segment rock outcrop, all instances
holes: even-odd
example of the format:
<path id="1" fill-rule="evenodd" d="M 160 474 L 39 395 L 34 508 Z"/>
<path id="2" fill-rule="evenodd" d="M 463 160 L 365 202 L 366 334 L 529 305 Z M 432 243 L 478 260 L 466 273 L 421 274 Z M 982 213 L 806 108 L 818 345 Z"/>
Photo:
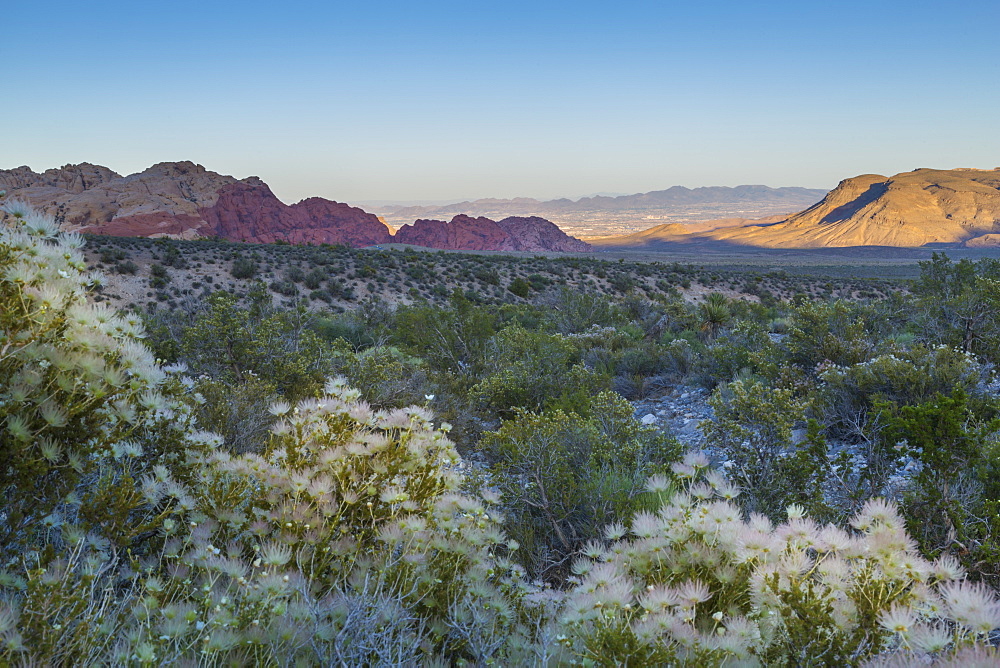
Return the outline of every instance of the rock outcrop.
<path id="1" fill-rule="evenodd" d="M 411 225 L 404 225 L 398 228 L 394 237 L 395 242 L 432 248 L 452 250 L 460 249 L 473 250 L 515 250 L 511 247 L 511 241 L 503 229 L 494 221 L 486 217 L 474 218 L 464 215 L 457 215 L 449 222 L 438 220 L 418 219 Z"/>
<path id="2" fill-rule="evenodd" d="M 776 221 L 774 217 L 708 229 L 670 225 L 623 237 L 600 239 L 593 243 L 605 246 L 652 246 L 679 243 L 751 248 L 804 249 L 879 246 L 913 248 L 930 244 L 977 247 L 996 246 L 1000 237 L 1000 172 L 1000 168 L 992 170 L 961 169 L 947 170 L 920 169 L 891 177 L 869 174 L 844 180 L 820 202 L 801 212 Z"/>
<path id="3" fill-rule="evenodd" d="M 262 243 L 282 241 L 295 244 L 338 244 L 359 247 L 399 242 L 444 249 L 464 250 L 573 252 L 590 250 L 588 245 L 563 233 L 555 224 L 540 218 L 508 218 L 498 222 L 485 218 L 456 217 L 452 222 L 421 220 L 400 230 L 394 238 L 392 229 L 372 213 L 345 204 L 313 196 L 292 205 L 283 204 L 257 176 L 240 179 L 216 173 L 191 162 L 158 163 L 140 173 L 124 177 L 106 168 L 86 163 L 48 170 L 39 175 L 25 166 L 0 172 L 0 188 L 57 217 L 66 229 L 88 233 L 122 236 L 166 237 L 188 239 L 217 237 L 229 240 Z"/>
<path id="4" fill-rule="evenodd" d="M 979 236 L 1000 232 L 1000 170 L 977 170 L 967 169 L 945 170 L 919 169 L 888 178 L 878 175 L 864 175 L 843 181 L 820 202 L 783 222 L 769 226 L 755 226 L 727 230 L 714 238 L 739 244 L 773 248 L 806 248 L 872 246 L 916 247 L 932 244 L 962 244 Z"/>
<path id="5" fill-rule="evenodd" d="M 537 217 L 509 217 L 497 222 L 484 217 L 473 218 L 465 215 L 457 215 L 449 222 L 422 219 L 398 229 L 394 237 L 394 242 L 448 250 L 485 250 L 539 252 L 586 252 L 591 250 L 589 244 L 567 235 L 551 222 Z"/>
<path id="6" fill-rule="evenodd" d="M 266 184 L 255 176 L 240 180 L 213 172 L 191 162 L 158 163 L 140 173 L 123 177 L 106 168 L 87 164 L 71 165 L 37 174 L 25 167 L 0 172 L 0 189 L 6 189 L 10 196 L 24 199 L 56 217 L 68 229 L 89 233 L 130 236 L 185 238 L 212 237 L 253 242 L 325 243 L 362 246 L 391 242 L 390 230 L 374 215 L 348 205 L 319 198 L 310 198 L 289 207 L 277 199 Z"/>
<path id="7" fill-rule="evenodd" d="M 388 243 L 393 239 L 388 229 L 375 215 L 348 205 L 316 197 L 288 206 L 278 200 L 266 184 L 256 185 L 240 182 L 231 184 L 220 189 L 217 202 L 213 206 L 200 210 L 201 217 L 209 224 L 215 235 L 226 239 L 262 243 L 272 243 L 280 240 L 296 244 L 339 244 L 357 247 Z"/>

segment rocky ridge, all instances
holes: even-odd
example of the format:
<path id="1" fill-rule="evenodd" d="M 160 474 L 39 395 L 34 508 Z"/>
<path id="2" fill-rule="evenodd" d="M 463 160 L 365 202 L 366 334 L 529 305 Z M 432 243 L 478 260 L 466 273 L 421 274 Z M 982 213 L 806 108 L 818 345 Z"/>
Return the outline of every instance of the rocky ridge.
<path id="1" fill-rule="evenodd" d="M 1000 168 L 992 170 L 963 169 L 945 170 L 920 169 L 888 177 L 870 173 L 844 180 L 820 202 L 801 212 L 777 221 L 772 218 L 707 229 L 703 227 L 687 229 L 674 225 L 623 237 L 603 239 L 596 243 L 606 246 L 654 246 L 674 243 L 716 245 L 751 248 L 796 249 L 873 246 L 910 248 L 936 244 L 973 247 L 997 246 L 1000 241 L 1000 172 Z"/>
<path id="2" fill-rule="evenodd" d="M 585 252 L 590 250 L 589 244 L 567 235 L 551 222 L 539 217 L 509 217 L 497 222 L 485 217 L 474 218 L 459 214 L 449 222 L 421 219 L 397 229 L 393 241 L 441 249 L 488 250 L 514 251 Z"/>
<path id="3" fill-rule="evenodd" d="M 283 204 L 257 176 L 241 179 L 212 172 L 200 165 L 188 161 L 159 163 L 137 174 L 122 176 L 105 167 L 84 163 L 36 173 L 27 167 L 0 171 L 0 189 L 54 216 L 70 231 L 121 236 L 164 237 L 187 239 L 217 237 L 228 240 L 259 243 L 336 244 L 359 247 L 396 242 L 452 250 L 534 251 L 576 252 L 590 250 L 588 245 L 565 234 L 553 224 L 541 218 L 513 218 L 498 222 L 483 218 L 459 217 L 447 224 L 441 221 L 419 221 L 399 236 L 378 217 L 359 208 L 314 196 L 291 205 Z"/>

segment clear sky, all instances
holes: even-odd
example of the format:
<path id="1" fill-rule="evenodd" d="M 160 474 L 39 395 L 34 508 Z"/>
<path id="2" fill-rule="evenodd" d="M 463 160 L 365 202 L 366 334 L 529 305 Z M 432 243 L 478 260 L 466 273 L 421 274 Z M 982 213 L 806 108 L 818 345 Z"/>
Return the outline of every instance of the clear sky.
<path id="1" fill-rule="evenodd" d="M 532 2 L 303 2 L 299 0 L 72 2 L 4 2 L 0 43 L 0 169 L 29 164 L 35 171 L 86 160 L 129 174 L 161 161 L 190 160 L 235 177 L 261 176 L 286 203 L 314 194 L 342 201 L 578 196 L 600 191 L 640 192 L 668 187 L 753 184 L 831 188 L 842 178 L 870 172 L 889 174 L 921 167 L 1000 167 L 1000 1 L 792 1 Z"/>

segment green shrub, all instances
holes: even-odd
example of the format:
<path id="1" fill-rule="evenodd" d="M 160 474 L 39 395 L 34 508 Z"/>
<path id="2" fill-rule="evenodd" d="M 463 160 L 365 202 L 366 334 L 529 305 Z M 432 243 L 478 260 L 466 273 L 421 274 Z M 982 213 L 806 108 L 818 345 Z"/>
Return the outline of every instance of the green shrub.
<path id="1" fill-rule="evenodd" d="M 114 269 L 117 274 L 128 274 L 133 275 L 137 273 L 139 269 L 138 265 L 134 262 L 130 260 L 124 260 L 115 264 Z"/>
<path id="2" fill-rule="evenodd" d="M 243 257 L 239 257 L 234 260 L 230 273 L 233 277 L 239 279 L 249 279 L 256 275 L 258 271 L 258 264 L 249 258 Z"/>
<path id="3" fill-rule="evenodd" d="M 307 288 L 311 290 L 317 290 L 323 285 L 327 277 L 327 273 L 316 267 L 303 277 L 303 281 Z"/>
<path id="4" fill-rule="evenodd" d="M 527 298 L 531 289 L 531 284 L 522 278 L 516 278 L 509 284 L 508 289 L 512 294 L 522 298 Z"/>
<path id="5" fill-rule="evenodd" d="M 830 302 L 807 302 L 796 306 L 792 311 L 788 328 L 787 345 L 792 362 L 811 369 L 821 363 L 831 363 L 844 366 L 860 363 L 870 358 L 874 351 L 874 345 L 867 337 L 865 320 L 856 308 L 844 301 Z"/>
<path id="6" fill-rule="evenodd" d="M 730 381 L 741 374 L 750 373 L 774 380 L 778 375 L 778 370 L 784 354 L 778 346 L 773 342 L 764 326 L 751 321 L 740 321 L 729 330 L 716 337 L 707 348 L 699 366 L 698 373 L 701 383 L 713 388 L 716 383 Z"/>
<path id="7" fill-rule="evenodd" d="M 981 544 L 994 523 L 981 520 L 991 514 L 985 506 L 975 474 L 995 469 L 995 464 L 987 461 L 989 443 L 996 443 L 1000 421 L 995 419 L 985 423 L 976 419 L 968 405 L 968 398 L 962 389 L 956 389 L 951 396 L 937 395 L 927 402 L 916 405 L 899 406 L 883 400 L 876 403 L 876 409 L 883 414 L 887 426 L 880 435 L 879 443 L 882 448 L 900 458 L 908 455 L 922 464 L 912 481 L 905 508 L 909 528 L 925 552 L 935 554 L 945 549 L 954 541 L 963 544 Z"/>
<path id="8" fill-rule="evenodd" d="M 490 416 L 509 417 L 517 407 L 535 411 L 559 402 L 564 402 L 572 396 L 591 394 L 607 387 L 607 380 L 574 361 L 575 345 L 565 337 L 530 331 L 517 326 L 511 326 L 501 331 L 492 339 L 486 361 L 487 368 L 485 377 L 469 390 L 470 400 Z"/>
<path id="9" fill-rule="evenodd" d="M 857 441 L 875 436 L 866 432 L 873 401 L 877 398 L 903 405 L 910 405 L 925 402 L 937 394 L 948 395 L 958 388 L 970 396 L 978 396 L 977 386 L 986 379 L 987 370 L 971 355 L 944 345 L 929 347 L 918 345 L 908 351 L 878 356 L 868 361 L 847 366 L 827 364 L 820 367 L 819 374 L 822 383 L 820 391 L 823 408 L 831 433 Z M 974 405 L 982 403 L 975 399 Z"/>
<path id="10" fill-rule="evenodd" d="M 756 379 L 740 380 L 718 387 L 708 401 L 714 410 L 714 418 L 700 423 L 708 444 L 721 450 L 728 459 L 730 474 L 744 489 L 743 504 L 748 510 L 776 518 L 789 503 L 805 503 L 814 514 L 826 513 L 823 489 L 829 470 L 825 440 L 821 437 L 818 424 L 812 423 L 804 441 L 797 445 L 793 442 L 793 429 L 796 423 L 804 422 L 807 403 L 797 398 L 792 390 L 771 387 Z"/>
<path id="11" fill-rule="evenodd" d="M 635 508 L 646 477 L 663 470 L 679 455 L 679 445 L 659 432 L 642 426 L 634 418 L 631 405 L 613 393 L 603 391 L 592 398 L 587 417 L 557 409 L 539 412 L 519 410 L 496 431 L 485 434 L 479 445 L 494 464 L 491 478 L 502 495 L 508 518 L 507 532 L 521 544 L 522 562 L 532 574 L 552 578 L 565 572 L 566 560 L 588 540 L 596 537 L 601 526 Z"/>
<path id="12" fill-rule="evenodd" d="M 336 372 L 346 377 L 352 386 L 358 388 L 374 408 L 397 408 L 422 402 L 424 398 L 423 388 L 427 387 L 428 380 L 422 361 L 408 356 L 396 348 L 387 346 L 374 346 L 355 353 L 351 345 L 341 339 L 334 355 Z"/>
<path id="13" fill-rule="evenodd" d="M 310 319 L 300 310 L 285 311 L 272 307 L 270 292 L 259 282 L 252 292 L 249 306 L 243 307 L 236 296 L 222 292 L 213 293 L 185 327 L 177 327 L 168 335 L 173 339 L 158 344 L 158 348 L 171 342 L 177 347 L 179 358 L 188 364 L 192 372 L 235 383 L 245 372 L 252 372 L 276 385 L 281 395 L 292 399 L 308 396 L 321 386 L 322 381 L 332 370 L 329 343 L 324 341 L 309 327 Z"/>

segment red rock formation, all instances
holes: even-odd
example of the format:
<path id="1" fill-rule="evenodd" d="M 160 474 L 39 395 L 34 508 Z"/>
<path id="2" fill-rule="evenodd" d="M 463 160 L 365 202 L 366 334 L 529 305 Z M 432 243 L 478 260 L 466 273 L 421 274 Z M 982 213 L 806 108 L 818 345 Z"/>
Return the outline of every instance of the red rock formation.
<path id="1" fill-rule="evenodd" d="M 376 216 L 357 207 L 317 197 L 311 197 L 291 206 L 301 225 L 287 234 L 287 240 L 292 243 L 328 243 L 359 247 L 388 243 L 392 242 L 392 235 L 387 225 Z"/>
<path id="2" fill-rule="evenodd" d="M 217 203 L 199 211 L 214 236 L 232 240 L 240 240 L 259 243 L 272 243 L 279 240 L 297 244 L 314 244 L 325 243 L 355 246 L 365 246 L 391 242 L 392 238 L 387 227 L 374 215 L 349 205 L 319 198 L 310 198 L 291 206 L 286 206 L 276 198 L 265 184 L 256 186 L 240 182 L 226 186 L 219 190 Z"/>
<path id="3" fill-rule="evenodd" d="M 566 234 L 553 223 L 543 218 L 537 217 L 508 217 L 498 222 L 499 226 L 505 230 L 516 247 L 514 250 L 526 251 L 575 252 L 589 252 L 591 248 L 589 244 Z"/>
<path id="4" fill-rule="evenodd" d="M 37 174 L 25 167 L 0 172 L 0 185 L 13 198 L 24 199 L 61 220 L 66 229 L 90 233 L 122 236 L 167 237 L 188 239 L 216 236 L 227 239 L 266 243 L 282 240 L 291 243 L 325 243 L 363 246 L 391 242 L 390 230 L 375 216 L 348 205 L 313 197 L 288 207 L 276 198 L 265 183 L 255 176 L 240 180 L 206 170 L 202 165 L 186 162 L 156 164 L 140 173 L 122 177 L 106 168 L 87 164 L 71 165 Z"/>
<path id="5" fill-rule="evenodd" d="M 530 252 L 585 252 L 590 250 L 589 245 L 562 232 L 555 224 L 538 217 L 510 217 L 498 222 L 484 217 L 474 218 L 464 215 L 457 215 L 449 222 L 434 220 L 417 220 L 414 224 L 401 226 L 394 235 L 395 242 L 442 249 L 455 250 L 523 251 Z"/>
<path id="6" fill-rule="evenodd" d="M 506 231 L 493 220 L 486 218 L 474 218 L 464 215 L 457 215 L 449 222 L 423 219 L 417 220 L 411 225 L 405 225 L 399 228 L 394 236 L 394 242 L 433 248 L 452 250 L 514 250 Z"/>
<path id="7" fill-rule="evenodd" d="M 375 215 L 342 203 L 314 197 L 289 206 L 281 202 L 257 176 L 240 180 L 213 172 L 191 162 L 159 163 L 140 173 L 122 177 L 107 168 L 86 164 L 67 166 L 37 174 L 25 167 L 0 172 L 0 188 L 6 188 L 12 198 L 24 199 L 59 218 L 67 229 L 90 233 L 129 236 L 184 238 L 213 237 L 259 243 L 283 241 L 295 244 L 340 244 L 357 247 L 399 242 L 444 249 L 466 250 L 545 251 L 587 251 L 590 246 L 563 233 L 552 223 L 541 218 L 508 218 L 498 222 L 485 218 L 456 217 L 450 222 L 420 220 L 399 230 L 394 237 L 389 227 Z"/>

